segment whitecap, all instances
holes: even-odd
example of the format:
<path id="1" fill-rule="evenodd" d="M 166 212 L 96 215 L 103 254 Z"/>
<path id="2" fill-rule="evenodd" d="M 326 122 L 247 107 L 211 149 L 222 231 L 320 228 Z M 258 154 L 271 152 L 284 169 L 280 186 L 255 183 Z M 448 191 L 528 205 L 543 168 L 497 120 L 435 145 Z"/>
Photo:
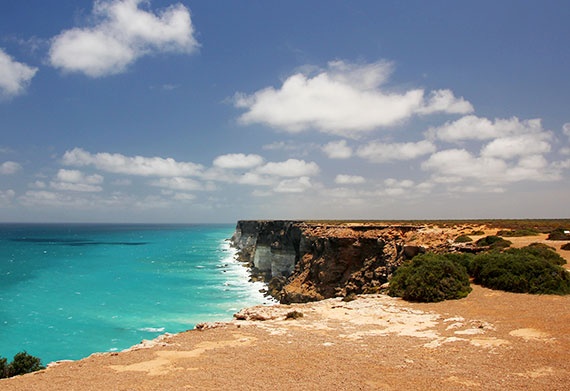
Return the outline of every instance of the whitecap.
<path id="1" fill-rule="evenodd" d="M 137 329 L 137 331 L 152 332 L 164 332 L 165 328 L 164 327 L 158 328 L 148 327 L 144 327 L 146 328 L 141 328 Z"/>

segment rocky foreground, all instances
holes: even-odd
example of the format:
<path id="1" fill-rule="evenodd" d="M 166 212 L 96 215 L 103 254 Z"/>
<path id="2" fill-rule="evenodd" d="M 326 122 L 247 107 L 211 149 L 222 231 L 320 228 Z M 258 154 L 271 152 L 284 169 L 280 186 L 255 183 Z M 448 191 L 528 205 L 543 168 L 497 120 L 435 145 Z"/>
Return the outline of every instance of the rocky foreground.
<path id="1" fill-rule="evenodd" d="M 409 302 L 379 294 L 359 295 L 355 300 L 346 302 L 338 297 L 317 302 L 267 307 L 258 306 L 240 311 L 233 322 L 198 325 L 196 330 L 161 337 L 134 347 L 125 352 L 96 354 L 77 362 L 66 362 L 36 373 L 0 381 L 1 390 L 341 390 L 570 390 L 570 296 L 541 296 L 494 291 L 474 285 L 472 293 L 465 299 L 426 304 Z M 546 235 L 528 238 L 511 238 L 515 246 L 520 247 L 532 242 L 545 242 Z M 569 261 L 570 252 L 560 250 L 561 243 L 548 241 Z"/>

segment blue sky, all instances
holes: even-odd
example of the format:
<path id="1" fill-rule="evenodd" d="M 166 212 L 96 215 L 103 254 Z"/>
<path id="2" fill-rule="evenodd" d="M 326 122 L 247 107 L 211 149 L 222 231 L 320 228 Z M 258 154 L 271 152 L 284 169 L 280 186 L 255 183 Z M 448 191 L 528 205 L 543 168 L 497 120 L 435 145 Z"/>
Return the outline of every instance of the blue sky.
<path id="1" fill-rule="evenodd" d="M 231 222 L 241 218 L 345 218 L 366 219 L 567 217 L 570 182 L 570 4 L 566 1 L 480 1 L 471 3 L 450 1 L 254 1 L 232 2 L 156 0 L 88 0 L 61 2 L 3 0 L 0 4 L 0 221 L 57 222 Z"/>

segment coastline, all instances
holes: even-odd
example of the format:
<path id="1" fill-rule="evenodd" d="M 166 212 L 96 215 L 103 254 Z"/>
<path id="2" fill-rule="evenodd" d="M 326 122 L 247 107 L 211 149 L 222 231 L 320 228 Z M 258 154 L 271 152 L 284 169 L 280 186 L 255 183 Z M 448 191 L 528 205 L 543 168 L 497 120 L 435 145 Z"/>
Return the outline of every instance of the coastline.
<path id="1" fill-rule="evenodd" d="M 339 297 L 304 303 L 263 305 L 244 308 L 237 312 L 232 321 L 198 323 L 194 329 L 174 334 L 165 334 L 119 352 L 95 353 L 82 360 L 58 363 L 43 371 L 1 381 L 6 390 L 65 390 L 141 389 L 188 389 L 211 390 L 230 387 L 237 390 L 265 389 L 282 390 L 301 388 L 311 390 L 333 389 L 344 390 L 511 390 L 562 391 L 570 387 L 570 366 L 565 353 L 570 351 L 570 296 L 516 294 L 489 289 L 472 284 L 473 291 L 467 298 L 436 303 L 412 303 L 381 294 L 354 295 L 354 300 L 346 301 Z M 546 234 L 532 237 L 512 238 L 514 247 L 521 247 L 535 241 L 554 245 L 567 262 L 565 268 L 570 270 L 570 252 L 560 251 L 561 242 L 546 242 Z M 288 316 L 293 312 L 302 313 L 297 317 Z M 242 263 L 235 265 L 247 272 Z"/>

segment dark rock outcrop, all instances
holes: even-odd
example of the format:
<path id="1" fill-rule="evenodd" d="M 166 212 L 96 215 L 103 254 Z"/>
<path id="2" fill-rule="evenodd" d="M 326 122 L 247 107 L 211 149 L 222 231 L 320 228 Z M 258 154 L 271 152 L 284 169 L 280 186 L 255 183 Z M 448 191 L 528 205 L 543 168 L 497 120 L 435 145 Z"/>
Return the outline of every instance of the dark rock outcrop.
<path id="1" fill-rule="evenodd" d="M 426 250 L 421 246 L 406 245 L 407 240 L 419 229 L 412 226 L 340 225 L 311 224 L 299 221 L 239 221 L 231 243 L 238 249 L 240 259 L 248 264 L 257 275 L 264 274 L 269 285 L 267 292 L 283 303 L 308 302 L 337 296 L 375 292 L 386 283 L 393 271 L 404 261 Z"/>

